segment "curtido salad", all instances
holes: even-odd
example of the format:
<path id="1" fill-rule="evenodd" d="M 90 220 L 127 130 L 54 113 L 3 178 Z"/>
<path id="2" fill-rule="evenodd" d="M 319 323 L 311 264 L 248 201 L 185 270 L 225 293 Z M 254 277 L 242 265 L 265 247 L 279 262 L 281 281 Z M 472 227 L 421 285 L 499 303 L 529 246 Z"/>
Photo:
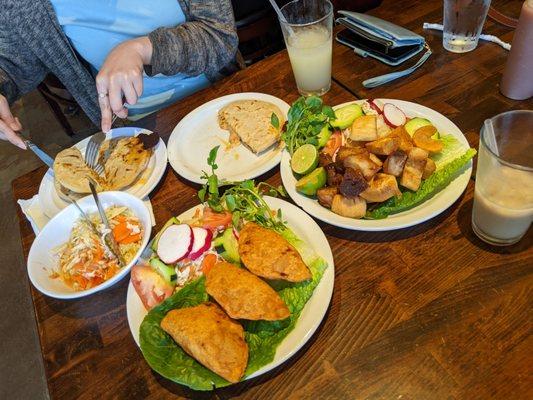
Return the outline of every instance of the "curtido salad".
<path id="1" fill-rule="evenodd" d="M 439 132 L 429 119 L 418 117 L 408 117 L 404 111 L 392 103 L 383 103 L 378 100 L 365 100 L 335 109 L 322 103 L 320 97 L 299 98 L 291 107 L 288 113 L 288 121 L 282 136 L 291 157 L 290 164 L 296 180 L 296 190 L 303 195 L 315 198 L 321 205 L 342 216 L 352 218 L 380 219 L 413 207 L 423 202 L 448 185 L 476 153 L 475 149 L 467 149 L 453 136 Z"/>
<path id="2" fill-rule="evenodd" d="M 122 206 L 111 206 L 104 210 L 110 225 L 111 233 L 106 229 L 98 213 L 90 214 L 89 219 L 96 228 L 96 233 L 85 219 L 81 218 L 75 222 L 68 241 L 57 249 L 55 251 L 58 261 L 58 266 L 53 272 L 51 277 L 60 279 L 70 287 L 77 291 L 86 290 L 96 286 L 111 278 L 121 269 L 117 258 L 109 248 L 105 240 L 105 236 L 110 233 L 112 234 L 126 263 L 130 262 L 139 250 L 143 237 L 143 229 L 140 221 L 129 208 Z"/>
<path id="3" fill-rule="evenodd" d="M 245 226 L 249 225 L 274 232 L 298 252 L 309 273 L 309 278 L 296 282 L 264 280 L 281 299 L 291 313 L 288 317 L 280 320 L 238 320 L 244 331 L 244 338 L 249 353 L 243 377 L 250 375 L 273 360 L 278 346 L 295 326 L 302 311 L 323 276 L 327 263 L 311 248 L 294 234 L 283 219 L 282 210 L 272 210 L 263 196 L 267 194 L 273 196 L 284 195 L 283 189 L 273 187 L 265 183 L 256 184 L 251 180 L 234 183 L 220 182 L 215 173 L 218 147 L 211 150 L 208 161 L 211 168 L 211 174 L 204 173 L 205 183 L 198 194 L 201 204 L 190 219 L 181 221 L 175 218 L 169 220 L 155 238 L 151 246 L 152 252 L 148 265 L 137 265 L 132 270 L 132 284 L 148 311 L 141 325 L 139 334 L 141 351 L 146 360 L 155 371 L 169 379 L 197 390 L 208 390 L 229 385 L 228 381 L 197 361 L 176 342 L 162 327 L 162 321 L 171 311 L 179 309 L 186 313 L 190 308 L 213 302 L 206 288 L 206 277 L 219 266 L 221 261 L 249 270 L 241 259 L 243 249 L 239 249 L 239 238 L 245 234 Z M 279 259 L 261 260 L 264 256 L 259 249 L 254 261 L 272 263 Z"/>

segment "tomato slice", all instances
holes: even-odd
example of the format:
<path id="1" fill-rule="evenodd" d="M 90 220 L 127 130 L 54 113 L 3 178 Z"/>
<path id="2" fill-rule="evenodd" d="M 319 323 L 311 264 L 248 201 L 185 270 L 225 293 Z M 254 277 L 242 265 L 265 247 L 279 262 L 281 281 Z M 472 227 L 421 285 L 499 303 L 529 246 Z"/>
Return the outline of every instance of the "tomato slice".
<path id="1" fill-rule="evenodd" d="M 213 231 L 218 230 L 223 230 L 231 224 L 232 220 L 232 214 L 226 211 L 222 212 L 214 212 L 210 207 L 205 207 L 204 210 L 203 215 L 200 221 L 200 226 L 204 228 L 209 229 Z"/>
<path id="2" fill-rule="evenodd" d="M 148 311 L 172 295 L 174 288 L 171 284 L 167 283 L 157 272 L 150 267 L 145 265 L 135 265 L 131 270 L 131 277 L 132 283 L 144 306 Z"/>

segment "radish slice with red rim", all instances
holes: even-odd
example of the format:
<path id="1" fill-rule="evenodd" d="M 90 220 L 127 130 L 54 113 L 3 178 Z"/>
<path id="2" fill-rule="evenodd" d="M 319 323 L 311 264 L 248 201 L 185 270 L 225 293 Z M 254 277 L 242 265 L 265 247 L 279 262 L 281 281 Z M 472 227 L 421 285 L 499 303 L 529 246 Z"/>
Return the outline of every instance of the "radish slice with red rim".
<path id="1" fill-rule="evenodd" d="M 383 104 L 378 100 L 373 99 L 369 99 L 367 100 L 370 107 L 375 110 L 378 114 L 382 114 L 383 112 Z"/>
<path id="2" fill-rule="evenodd" d="M 385 122 L 390 126 L 394 128 L 401 126 L 405 124 L 407 120 L 406 116 L 403 111 L 396 106 L 390 103 L 386 103 L 383 108 L 383 114 Z"/>
<path id="3" fill-rule="evenodd" d="M 234 227 L 232 227 L 232 231 L 234 236 L 238 241 L 239 239 L 239 234 L 236 228 Z"/>
<path id="4" fill-rule="evenodd" d="M 181 224 L 177 225 L 172 225 L 163 231 L 159 239 L 156 252 L 161 261 L 167 264 L 173 264 L 183 259 L 188 256 L 193 245 L 193 232 L 190 226 L 185 224 Z"/>
<path id="5" fill-rule="evenodd" d="M 207 229 L 199 227 L 192 227 L 193 235 L 193 244 L 190 252 L 188 256 L 191 260 L 195 260 L 205 253 L 206 251 L 210 249 L 213 235 L 211 231 Z"/>

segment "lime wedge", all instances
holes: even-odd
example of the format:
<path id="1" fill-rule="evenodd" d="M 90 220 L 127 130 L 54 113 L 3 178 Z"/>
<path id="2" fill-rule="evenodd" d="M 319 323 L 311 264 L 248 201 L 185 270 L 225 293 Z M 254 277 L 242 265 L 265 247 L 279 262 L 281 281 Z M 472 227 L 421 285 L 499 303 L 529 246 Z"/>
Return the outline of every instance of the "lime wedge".
<path id="1" fill-rule="evenodd" d="M 291 167 L 293 171 L 297 174 L 301 175 L 305 175 L 309 173 L 315 169 L 318 164 L 319 159 L 318 150 L 314 145 L 310 144 L 304 144 L 295 151 L 292 157 L 291 162 Z"/>
<path id="2" fill-rule="evenodd" d="M 326 183 L 327 175 L 324 167 L 319 167 L 307 175 L 298 180 L 296 184 L 296 190 L 301 193 L 310 196 L 314 196 L 318 189 L 322 188 Z"/>

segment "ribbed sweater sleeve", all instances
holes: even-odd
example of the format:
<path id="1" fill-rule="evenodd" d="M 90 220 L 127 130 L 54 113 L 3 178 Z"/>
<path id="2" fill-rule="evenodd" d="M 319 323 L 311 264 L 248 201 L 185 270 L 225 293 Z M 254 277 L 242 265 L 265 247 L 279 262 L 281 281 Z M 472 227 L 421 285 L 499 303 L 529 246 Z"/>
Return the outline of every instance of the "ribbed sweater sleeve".
<path id="1" fill-rule="evenodd" d="M 234 60 L 237 49 L 238 41 L 231 2 L 227 0 L 212 1 L 204 0 L 194 0 L 188 1 L 180 0 L 179 2 L 187 18 L 187 22 L 172 28 L 159 28 L 148 35 L 153 47 L 152 64 L 145 69 L 150 76 L 160 73 L 167 75 L 182 73 L 189 75 L 197 75 L 204 72 L 209 79 L 214 80 L 218 71 L 224 68 Z"/>

